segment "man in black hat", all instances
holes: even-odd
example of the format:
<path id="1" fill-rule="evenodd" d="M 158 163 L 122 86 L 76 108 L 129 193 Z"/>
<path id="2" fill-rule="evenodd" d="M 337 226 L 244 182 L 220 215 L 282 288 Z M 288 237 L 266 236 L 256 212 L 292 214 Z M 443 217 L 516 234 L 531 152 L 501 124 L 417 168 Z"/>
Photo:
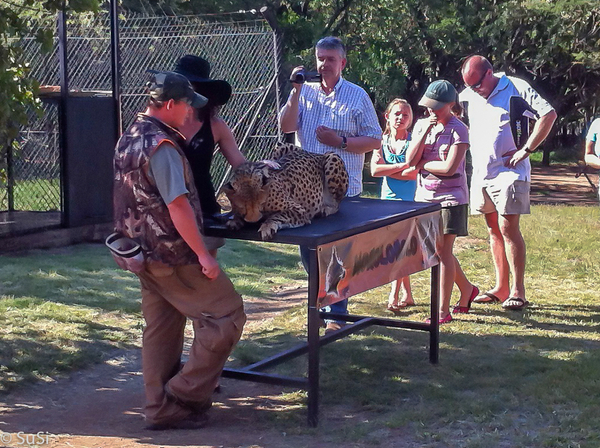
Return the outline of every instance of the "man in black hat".
<path id="1" fill-rule="evenodd" d="M 186 140 L 176 129 L 184 124 L 191 107 L 201 108 L 208 100 L 196 93 L 185 76 L 172 72 L 157 72 L 149 84 L 149 107 L 120 138 L 115 151 L 114 210 L 115 231 L 139 243 L 145 255 L 145 267 L 135 274 L 141 279 L 142 309 L 146 324 L 143 334 L 143 373 L 146 398 L 145 413 L 148 430 L 191 429 L 203 426 L 206 420 L 205 414 L 212 404 L 211 397 L 228 356 L 239 339 L 245 320 L 242 299 L 205 246 L 201 233 L 202 215 L 189 164 L 181 148 Z M 187 363 L 180 368 L 186 318 L 193 322 L 194 336 Z"/>
<path id="2" fill-rule="evenodd" d="M 219 214 L 221 210 L 215 196 L 215 189 L 211 181 L 210 170 L 213 156 L 217 145 L 224 157 L 234 169 L 247 160 L 240 151 L 231 130 L 225 121 L 217 115 L 219 107 L 227 103 L 231 95 L 232 91 L 230 84 L 223 80 L 210 79 L 210 63 L 199 56 L 185 55 L 178 61 L 174 71 L 185 76 L 191 83 L 195 91 L 208 99 L 207 105 L 202 108 L 196 108 L 180 129 L 188 142 L 183 148 L 191 166 L 205 219 L 210 219 Z M 205 242 L 212 255 L 216 257 L 216 250 L 224 244 L 224 239 L 205 236 Z"/>

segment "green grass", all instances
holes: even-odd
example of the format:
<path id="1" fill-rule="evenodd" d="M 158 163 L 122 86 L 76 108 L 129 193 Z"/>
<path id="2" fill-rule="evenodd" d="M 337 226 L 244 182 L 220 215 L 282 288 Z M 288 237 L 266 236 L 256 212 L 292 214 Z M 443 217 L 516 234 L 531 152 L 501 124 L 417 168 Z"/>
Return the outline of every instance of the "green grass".
<path id="1" fill-rule="evenodd" d="M 56 179 L 37 179 L 20 181 L 16 181 L 14 188 L 14 209 L 20 211 L 56 211 L 60 210 L 60 181 L 57 177 Z M 0 210 L 8 210 L 8 197 L 6 189 L 0 190 Z"/>
<path id="2" fill-rule="evenodd" d="M 274 399 L 271 412 L 261 412 L 254 427 L 306 437 L 317 436 L 342 446 L 392 446 L 397 439 L 423 447 L 600 447 L 600 430 L 596 421 L 600 410 L 600 306 L 597 299 L 600 288 L 600 208 L 594 207 L 534 206 L 532 214 L 521 219 L 528 250 L 526 281 L 531 306 L 523 312 L 506 312 L 498 305 L 474 305 L 472 312 L 441 328 L 440 364 L 432 366 L 428 360 L 428 337 L 425 333 L 373 327 L 327 346 L 321 350 L 321 426 L 315 430 L 305 426 L 305 392 L 289 390 Z M 77 246 L 57 251 L 42 251 L 19 257 L 1 257 L 0 262 L 0 383 L 5 390 L 36 378 L 46 379 L 97 361 L 116 348 L 138 346 L 142 323 L 136 278 L 117 269 L 102 246 Z M 218 257 L 240 292 L 246 296 L 265 297 L 276 286 L 304 281 L 296 247 L 235 241 L 229 241 Z M 249 327 L 233 355 L 234 365 L 248 364 L 305 340 L 306 308 L 301 305 Z M 483 290 L 492 286 L 494 277 L 483 218 L 470 218 L 470 236 L 457 243 L 457 255 L 468 277 Z M 349 299 L 352 313 L 386 316 L 388 285 Z M 414 293 L 418 306 L 403 312 L 405 318 L 421 320 L 428 316 L 429 273 L 412 275 Z M 271 371 L 296 375 L 305 371 L 306 359 L 300 358 Z"/>

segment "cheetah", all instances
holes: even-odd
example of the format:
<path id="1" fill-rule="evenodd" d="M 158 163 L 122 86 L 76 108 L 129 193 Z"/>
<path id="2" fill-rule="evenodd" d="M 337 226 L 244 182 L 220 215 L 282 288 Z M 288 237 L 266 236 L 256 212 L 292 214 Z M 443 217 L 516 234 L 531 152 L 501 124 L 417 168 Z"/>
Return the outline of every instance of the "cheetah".
<path id="1" fill-rule="evenodd" d="M 247 162 L 234 169 L 230 182 L 223 187 L 232 207 L 233 217 L 227 224 L 229 228 L 240 229 L 245 222 L 254 223 L 262 221 L 259 232 L 263 240 L 270 240 L 279 229 L 299 227 L 310 223 L 314 217 L 328 216 L 338 211 L 340 202 L 345 196 L 348 188 L 349 178 L 343 160 L 336 153 L 314 154 L 307 152 L 292 144 L 286 143 L 278 143 L 270 158 L 279 164 L 281 168 L 275 169 L 262 162 Z"/>

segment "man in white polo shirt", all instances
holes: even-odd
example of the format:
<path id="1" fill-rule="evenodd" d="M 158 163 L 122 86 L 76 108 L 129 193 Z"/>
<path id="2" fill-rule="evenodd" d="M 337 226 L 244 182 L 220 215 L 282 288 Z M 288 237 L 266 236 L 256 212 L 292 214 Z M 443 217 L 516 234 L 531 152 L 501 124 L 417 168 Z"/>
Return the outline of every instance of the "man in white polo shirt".
<path id="1" fill-rule="evenodd" d="M 474 299 L 478 303 L 502 302 L 504 308 L 518 310 L 527 306 L 524 281 L 526 249 L 519 225 L 520 215 L 530 213 L 529 193 L 531 177 L 531 168 L 529 157 L 548 135 L 557 116 L 551 105 L 545 100 L 525 81 L 499 73 L 495 75 L 490 61 L 476 54 L 465 61 L 462 68 L 462 75 L 466 88 L 460 93 L 460 102 L 465 104 L 469 121 L 473 172 L 471 182 L 470 206 L 472 214 L 484 214 L 490 237 L 490 244 L 496 275 L 496 284 L 491 290 Z M 520 148 L 516 146 L 510 123 L 511 101 L 512 97 L 521 97 L 538 117 L 529 137 Z M 513 280 L 510 285 L 510 273 Z"/>
<path id="2" fill-rule="evenodd" d="M 380 146 L 382 133 L 373 104 L 364 89 L 344 79 L 341 74 L 347 63 L 345 46 L 339 38 L 330 36 L 318 41 L 315 48 L 317 70 L 321 77 L 320 83 L 294 83 L 289 98 L 280 115 L 281 128 L 284 133 L 297 132 L 297 137 L 301 147 L 308 152 L 322 154 L 330 151 L 340 155 L 344 162 L 349 175 L 348 197 L 357 196 L 362 192 L 362 172 L 366 153 Z M 325 310 L 347 315 L 347 299 L 332 305 Z M 326 332 L 334 331 L 342 327 L 344 322 L 329 321 Z M 292 69 L 291 80 L 305 68 L 300 66 Z M 301 254 L 305 267 L 308 253 L 306 248 L 301 247 Z"/>

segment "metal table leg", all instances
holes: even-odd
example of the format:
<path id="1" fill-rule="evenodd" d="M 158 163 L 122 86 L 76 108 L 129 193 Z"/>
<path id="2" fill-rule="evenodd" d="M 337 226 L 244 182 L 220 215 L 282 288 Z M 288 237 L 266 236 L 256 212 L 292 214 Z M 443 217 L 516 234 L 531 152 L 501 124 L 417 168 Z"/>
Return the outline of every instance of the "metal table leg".
<path id="1" fill-rule="evenodd" d="M 439 357 L 439 303 L 440 299 L 439 295 L 440 283 L 439 279 L 440 275 L 440 265 L 436 265 L 431 268 L 431 299 L 430 297 L 431 308 L 430 339 L 430 362 L 434 364 L 438 363 Z"/>
<path id="2" fill-rule="evenodd" d="M 319 392 L 319 352 L 320 348 L 319 335 L 320 319 L 317 307 L 318 283 L 319 278 L 317 253 L 315 248 L 309 248 L 309 255 L 308 284 L 308 383 L 308 425 L 315 428 L 318 424 Z"/>

